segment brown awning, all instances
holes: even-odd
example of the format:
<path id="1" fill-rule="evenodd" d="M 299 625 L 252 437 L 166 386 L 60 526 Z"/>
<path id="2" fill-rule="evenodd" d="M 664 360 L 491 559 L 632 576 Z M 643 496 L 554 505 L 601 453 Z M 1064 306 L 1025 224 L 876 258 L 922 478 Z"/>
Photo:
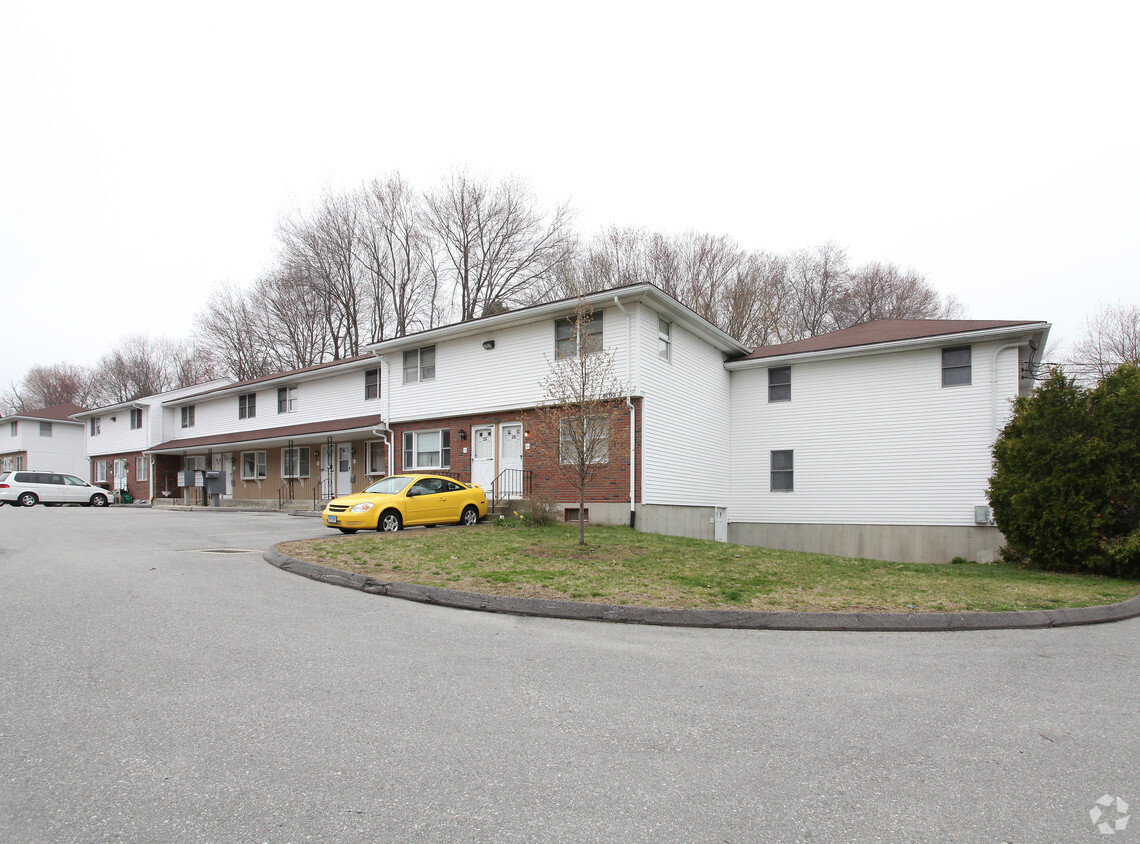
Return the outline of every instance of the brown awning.
<path id="1" fill-rule="evenodd" d="M 328 420 L 302 424 L 236 432 L 229 432 L 207 436 L 169 440 L 144 451 L 148 453 L 178 453 L 222 446 L 236 447 L 270 443 L 280 441 L 300 440 L 314 442 L 330 435 L 339 434 L 367 433 L 383 424 L 382 418 L 374 415 L 348 419 Z"/>

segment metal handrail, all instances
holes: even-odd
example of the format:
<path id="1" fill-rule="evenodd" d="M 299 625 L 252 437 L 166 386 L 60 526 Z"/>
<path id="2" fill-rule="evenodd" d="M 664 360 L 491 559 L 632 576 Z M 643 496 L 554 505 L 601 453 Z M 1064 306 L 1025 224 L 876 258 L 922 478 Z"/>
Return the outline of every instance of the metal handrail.
<path id="1" fill-rule="evenodd" d="M 278 489 L 278 509 L 281 509 L 287 501 L 291 501 L 294 497 L 293 493 L 294 479 L 290 479 Z M 288 496 L 284 495 L 285 489 L 288 489 Z"/>
<path id="2" fill-rule="evenodd" d="M 492 501 L 491 510 L 495 509 L 503 501 L 509 498 L 523 498 L 531 495 L 533 480 L 533 470 L 528 470 L 508 468 L 503 470 L 490 486 Z"/>

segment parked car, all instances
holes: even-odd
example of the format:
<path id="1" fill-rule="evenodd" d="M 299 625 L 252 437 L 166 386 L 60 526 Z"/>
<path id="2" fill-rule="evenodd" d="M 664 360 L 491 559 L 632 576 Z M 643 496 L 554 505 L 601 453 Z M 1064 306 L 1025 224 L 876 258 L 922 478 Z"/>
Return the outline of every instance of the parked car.
<path id="1" fill-rule="evenodd" d="M 35 471 L 9 471 L 0 474 L 0 502 L 27 507 L 42 503 L 48 506 L 58 506 L 68 503 L 75 503 L 84 506 L 104 507 L 110 503 L 110 493 L 76 476 L 62 473 Z"/>
<path id="2" fill-rule="evenodd" d="M 396 531 L 409 526 L 454 523 L 473 525 L 486 516 L 488 504 L 482 486 L 463 483 L 443 476 L 416 474 L 402 474 L 382 478 L 362 492 L 333 499 L 325 508 L 322 515 L 325 525 L 349 534 L 365 529 Z"/>

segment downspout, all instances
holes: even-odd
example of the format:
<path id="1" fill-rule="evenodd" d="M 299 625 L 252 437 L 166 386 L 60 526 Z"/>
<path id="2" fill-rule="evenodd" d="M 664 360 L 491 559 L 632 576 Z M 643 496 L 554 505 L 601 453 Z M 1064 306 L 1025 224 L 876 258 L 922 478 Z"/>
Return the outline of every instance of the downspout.
<path id="1" fill-rule="evenodd" d="M 632 402 L 632 315 L 620 302 L 619 297 L 615 295 L 613 300 L 616 306 L 626 317 L 627 367 L 627 389 L 626 404 L 630 412 L 629 431 L 630 440 L 629 447 L 630 477 L 629 482 L 629 498 L 630 502 L 629 525 L 631 529 L 635 527 L 636 453 L 635 447 L 636 443 L 635 432 L 636 414 L 635 407 Z"/>
<path id="2" fill-rule="evenodd" d="M 385 412 L 382 421 L 383 428 L 373 429 L 373 434 L 382 438 L 386 443 L 387 475 L 391 476 L 394 471 L 394 457 L 392 447 L 393 441 L 390 437 L 394 434 L 388 425 L 391 414 L 391 389 L 384 389 L 381 383 L 385 404 Z M 383 355 L 376 355 L 387 371 L 389 388 L 391 383 L 391 368 L 390 363 Z"/>
<path id="3" fill-rule="evenodd" d="M 1028 341 L 1021 341 L 1023 342 L 1006 344 L 998 348 L 994 353 L 991 368 L 991 432 L 995 439 L 999 433 L 997 427 L 997 364 L 998 356 L 1004 351 L 1011 349 L 1016 349 L 1028 345 Z"/>

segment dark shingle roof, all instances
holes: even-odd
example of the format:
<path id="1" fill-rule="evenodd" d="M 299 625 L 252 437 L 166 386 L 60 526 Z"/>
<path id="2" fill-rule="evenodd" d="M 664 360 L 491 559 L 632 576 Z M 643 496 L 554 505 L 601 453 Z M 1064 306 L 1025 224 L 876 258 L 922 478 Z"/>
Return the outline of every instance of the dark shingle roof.
<path id="1" fill-rule="evenodd" d="M 990 330 L 1023 325 L 1044 325 L 1041 320 L 959 320 L 937 319 L 883 319 L 860 324 L 855 326 L 792 342 L 759 347 L 748 355 L 736 360 L 748 360 L 872 345 L 891 342 Z"/>

